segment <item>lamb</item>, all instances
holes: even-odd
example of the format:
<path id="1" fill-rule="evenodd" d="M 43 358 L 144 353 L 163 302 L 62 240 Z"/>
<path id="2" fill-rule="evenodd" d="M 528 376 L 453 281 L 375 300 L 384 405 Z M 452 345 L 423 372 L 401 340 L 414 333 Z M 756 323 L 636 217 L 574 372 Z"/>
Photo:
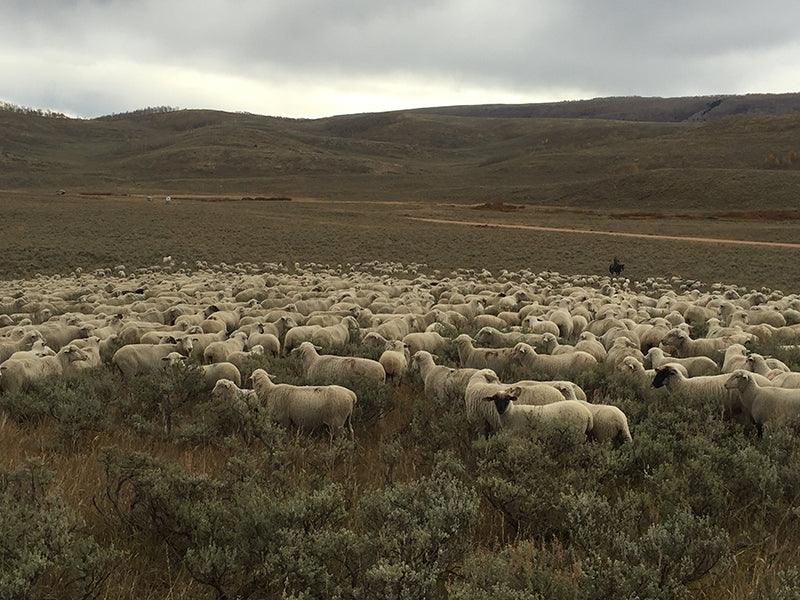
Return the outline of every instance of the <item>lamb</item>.
<path id="1" fill-rule="evenodd" d="M 741 404 L 725 386 L 730 376 L 725 374 L 720 375 L 685 378 L 673 365 L 667 365 L 656 369 L 656 375 L 651 386 L 657 388 L 666 387 L 670 394 L 682 396 L 693 402 L 700 402 L 706 400 L 710 400 L 719 405 L 723 410 L 723 415 L 732 416 L 741 413 Z"/>
<path id="2" fill-rule="evenodd" d="M 687 377 L 694 377 L 711 375 L 715 375 L 719 373 L 719 369 L 716 363 L 708 357 L 703 356 L 683 358 L 677 358 L 666 355 L 662 349 L 654 347 L 647 352 L 644 364 L 647 367 L 657 368 L 669 364 L 679 364 L 685 368 Z"/>
<path id="3" fill-rule="evenodd" d="M 584 352 L 578 351 L 572 353 L 559 355 L 539 355 L 530 345 L 523 343 L 519 343 L 513 348 L 510 359 L 513 364 L 518 365 L 530 373 L 540 373 L 555 378 L 560 376 L 571 380 L 586 370 L 595 367 L 598 363 L 593 356 Z"/>
<path id="4" fill-rule="evenodd" d="M 508 430 L 517 435 L 530 433 L 532 428 L 543 425 L 557 429 L 563 433 L 570 432 L 580 439 L 587 439 L 593 428 L 593 418 L 589 409 L 582 402 L 565 400 L 541 406 L 516 404 L 513 394 L 505 392 L 499 392 L 484 399 L 485 403 L 491 402 L 499 418 L 499 429 Z"/>
<path id="5" fill-rule="evenodd" d="M 562 393 L 554 386 L 544 384 L 537 382 L 517 382 L 509 385 L 508 392 L 515 397 L 515 402 L 519 405 L 534 405 L 538 406 L 555 403 L 564 400 Z"/>
<path id="6" fill-rule="evenodd" d="M 236 352 L 242 352 L 246 347 L 248 338 L 247 334 L 241 332 L 233 334 L 228 340 L 220 341 L 213 342 L 206 347 L 203 354 L 203 363 L 208 364 L 227 361 L 228 356 Z"/>
<path id="7" fill-rule="evenodd" d="M 285 384 L 274 384 L 265 370 L 257 369 L 251 376 L 254 388 L 258 397 L 264 404 L 271 419 L 285 427 L 292 425 L 302 430 L 313 430 L 323 426 L 327 427 L 332 441 L 335 434 L 346 426 L 352 440 L 354 436 L 352 421 L 352 414 L 358 398 L 353 391 L 337 385 L 317 386 L 296 386 Z"/>
<path id="8" fill-rule="evenodd" d="M 454 343 L 457 349 L 459 356 L 460 366 L 466 368 L 491 369 L 496 372 L 502 373 L 506 371 L 513 351 L 511 348 L 499 348 L 493 349 L 475 348 L 470 337 L 463 334 L 454 339 Z"/>
<path id="9" fill-rule="evenodd" d="M 71 345 L 67 345 L 53 356 L 39 356 L 8 360 L 0 365 L 0 391 L 6 392 L 13 392 L 23 390 L 35 382 L 49 376 L 61 375 L 67 372 L 75 372 L 70 366 L 76 362 L 86 360 L 87 356 L 83 351 Z"/>
<path id="10" fill-rule="evenodd" d="M 409 347 L 404 342 L 393 340 L 388 342 L 387 348 L 380 357 L 379 362 L 383 367 L 388 379 L 399 385 L 408 370 L 410 359 Z"/>
<path id="11" fill-rule="evenodd" d="M 423 351 L 434 353 L 444 349 L 450 343 L 449 339 L 444 337 L 436 332 L 415 332 L 407 335 L 402 339 L 403 343 L 407 345 L 410 353 L 413 356 L 416 352 Z"/>
<path id="12" fill-rule="evenodd" d="M 760 436 L 765 428 L 782 427 L 800 422 L 800 390 L 792 389 L 759 386 L 753 374 L 743 370 L 738 370 L 727 377 L 726 388 L 730 390 L 736 390 L 739 394 L 743 413 L 756 425 Z"/>
<path id="13" fill-rule="evenodd" d="M 113 365 L 117 367 L 125 378 L 130 378 L 136 375 L 160 368 L 162 358 L 166 356 L 171 352 L 177 352 L 188 357 L 191 354 L 193 347 L 191 338 L 184 338 L 173 344 L 159 344 L 155 345 L 145 344 L 135 344 L 124 346 L 115 353 L 111 361 Z"/>
<path id="14" fill-rule="evenodd" d="M 385 370 L 379 362 L 364 358 L 329 355 L 319 355 L 315 346 L 309 342 L 304 342 L 294 351 L 300 356 L 305 376 L 312 385 L 329 385 L 333 384 L 342 385 L 346 387 L 357 386 L 366 382 L 377 385 L 385 384 L 386 378 Z"/>
<path id="15" fill-rule="evenodd" d="M 202 377 L 204 384 L 204 389 L 208 390 L 212 390 L 218 381 L 225 379 L 234 382 L 237 386 L 241 386 L 241 375 L 239 370 L 234 364 L 227 362 L 213 363 L 215 364 L 197 366 L 197 369 Z M 172 352 L 162 359 L 163 368 L 172 368 L 185 365 L 189 358 L 177 352 Z"/>

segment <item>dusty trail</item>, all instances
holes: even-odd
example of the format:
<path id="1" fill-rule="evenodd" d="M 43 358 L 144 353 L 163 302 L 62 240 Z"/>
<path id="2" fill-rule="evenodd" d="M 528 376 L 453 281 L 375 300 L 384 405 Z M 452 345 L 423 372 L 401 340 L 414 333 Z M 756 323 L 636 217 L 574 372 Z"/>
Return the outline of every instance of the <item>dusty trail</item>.
<path id="1" fill-rule="evenodd" d="M 459 220 L 454 220 L 420 217 L 406 217 L 407 219 L 424 222 L 443 224 L 469 226 L 480 226 L 504 229 L 515 229 L 548 232 L 603 236 L 690 242 L 733 245 L 795 249 L 800 250 L 800 243 L 778 242 L 728 239 L 687 236 L 672 236 L 656 234 L 606 231 L 528 225 Z"/>

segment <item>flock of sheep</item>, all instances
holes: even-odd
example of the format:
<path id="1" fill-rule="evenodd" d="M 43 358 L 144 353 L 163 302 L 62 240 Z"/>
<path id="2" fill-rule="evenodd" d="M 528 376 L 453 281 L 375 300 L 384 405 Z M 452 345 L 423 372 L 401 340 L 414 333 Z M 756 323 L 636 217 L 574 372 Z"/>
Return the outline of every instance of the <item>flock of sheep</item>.
<path id="1" fill-rule="evenodd" d="M 459 404 L 477 434 L 507 430 L 520 435 L 533 435 L 544 426 L 598 441 L 628 442 L 632 439 L 626 415 L 616 406 L 592 403 L 576 380 L 600 367 L 674 394 L 682 401 L 714 400 L 724 416 L 762 429 L 786 425 L 800 417 L 800 376 L 778 360 L 749 352 L 748 343 L 800 346 L 800 296 L 773 291 L 761 292 L 717 284 L 709 287 L 680 280 L 650 279 L 641 283 L 596 276 L 567 276 L 556 273 L 455 271 L 448 275 L 421 275 L 417 267 L 378 263 L 342 268 L 248 264 L 179 266 L 167 259 L 161 267 L 126 274 L 123 267 L 0 283 L 0 394 L 23 391 L 36 381 L 110 365 L 127 380 L 158 369 L 196 368 L 215 401 L 229 402 L 244 414 L 257 405 L 280 425 L 308 430 L 327 428 L 332 436 L 344 430 L 353 436 L 352 417 L 360 385 L 396 385 L 405 380 L 421 386 L 427 401 Z M 260 354 L 297 356 L 306 386 L 279 384 L 262 368 L 243 381 L 242 366 L 249 357 Z M 378 360 L 346 355 L 349 350 L 371 348 Z M 442 357 L 458 354 L 458 366 L 443 366 Z"/>

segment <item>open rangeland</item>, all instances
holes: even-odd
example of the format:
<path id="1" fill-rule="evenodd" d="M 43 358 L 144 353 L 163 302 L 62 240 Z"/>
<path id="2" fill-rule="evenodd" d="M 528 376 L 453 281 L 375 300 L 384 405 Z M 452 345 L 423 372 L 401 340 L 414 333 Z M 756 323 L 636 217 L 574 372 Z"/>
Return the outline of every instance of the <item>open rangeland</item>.
<path id="1" fill-rule="evenodd" d="M 800 586 L 800 224 L 797 95 L 680 99 L 613 99 L 546 105 L 459 107 L 305 120 L 205 111 L 145 111 L 81 121 L 0 109 L 0 598 L 143 600 L 317 599 L 590 600 L 626 598 L 759 600 L 796 597 Z M 613 257 L 625 264 L 621 277 L 608 277 Z"/>
<path id="2" fill-rule="evenodd" d="M 605 598 L 772 598 L 791 590 L 797 575 L 800 391 L 800 296 L 657 276 L 643 283 L 600 275 L 537 274 L 521 265 L 504 273 L 462 269 L 430 273 L 424 265 L 373 260 L 377 251 L 429 254 L 443 260 L 479 260 L 526 238 L 519 232 L 451 226 L 452 241 L 435 225 L 408 241 L 401 236 L 419 226 L 393 211 L 291 202 L 264 211 L 261 204 L 176 201 L 168 207 L 132 198 L 89 200 L 87 206 L 113 206 L 122 224 L 101 210 L 53 211 L 53 200 L 26 200 L 49 216 L 51 235 L 38 223 L 40 270 L 54 273 L 0 282 L 0 500 L 4 571 L 0 587 L 9 597 L 137 599 L 252 598 Z M 343 266 L 293 264 L 293 253 L 328 240 Z M 57 264 L 51 256 L 83 215 L 87 246 L 65 251 L 63 261 L 83 261 L 85 268 Z M 152 237 L 138 245 L 132 236 L 142 219 L 151 219 Z M 214 225 L 198 240 L 191 227 L 201 217 Z M 154 267 L 142 266 L 162 249 L 174 252 Z"/>

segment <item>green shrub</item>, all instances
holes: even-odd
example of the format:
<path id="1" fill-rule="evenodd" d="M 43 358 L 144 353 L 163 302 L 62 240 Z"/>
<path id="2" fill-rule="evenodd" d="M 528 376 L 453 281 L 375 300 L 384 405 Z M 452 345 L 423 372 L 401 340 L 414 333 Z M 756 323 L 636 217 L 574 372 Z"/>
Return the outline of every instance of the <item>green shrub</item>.
<path id="1" fill-rule="evenodd" d="M 45 470 L 40 462 L 27 462 L 12 472 L 0 472 L 0 598 L 11 600 L 33 598 L 91 598 L 97 595 L 109 572 L 115 554 L 113 550 L 99 546 L 92 538 L 83 532 L 83 525 L 67 508 L 61 498 L 49 490 L 52 474 Z"/>
<path id="2" fill-rule="evenodd" d="M 476 550 L 466 558 L 461 575 L 449 587 L 449 599 L 454 600 L 578 600 L 584 597 L 574 573 L 569 571 L 571 565 L 565 564 L 563 555 L 539 549 L 530 542 L 525 541 L 512 545 L 508 545 L 497 551 Z"/>
<path id="3" fill-rule="evenodd" d="M 376 561 L 366 572 L 366 583 L 370 598 L 387 598 L 420 599 L 439 597 L 448 573 L 461 563 L 469 545 L 479 506 L 477 494 L 464 480 L 464 468 L 451 456 L 444 455 L 439 457 L 431 475 L 408 483 L 397 483 L 383 490 L 365 496 L 360 505 L 364 525 L 375 548 Z"/>

